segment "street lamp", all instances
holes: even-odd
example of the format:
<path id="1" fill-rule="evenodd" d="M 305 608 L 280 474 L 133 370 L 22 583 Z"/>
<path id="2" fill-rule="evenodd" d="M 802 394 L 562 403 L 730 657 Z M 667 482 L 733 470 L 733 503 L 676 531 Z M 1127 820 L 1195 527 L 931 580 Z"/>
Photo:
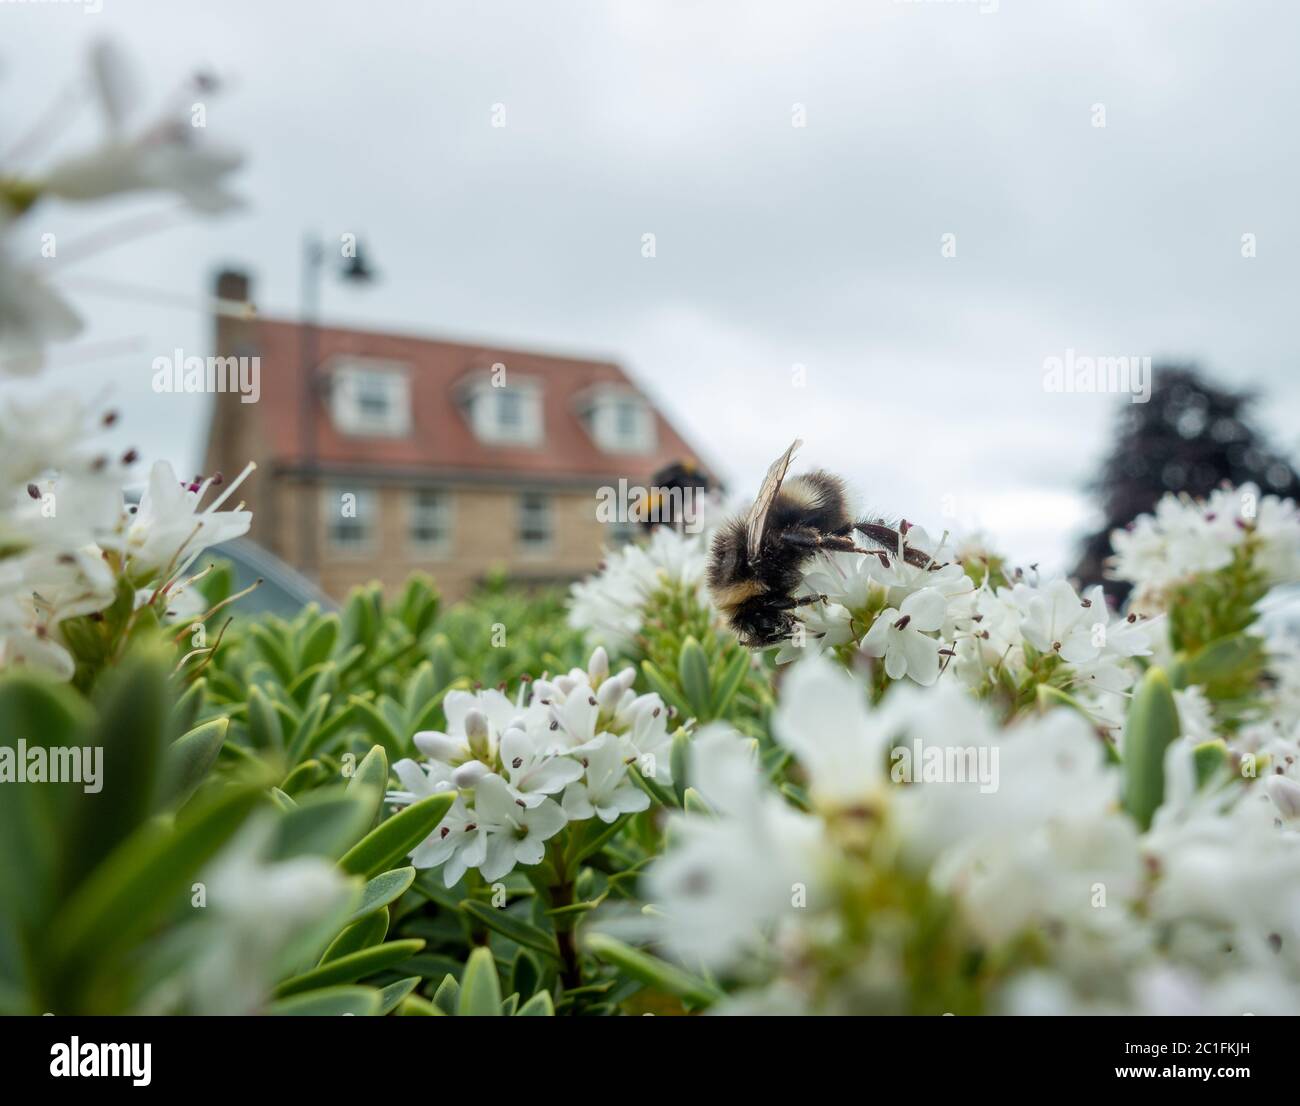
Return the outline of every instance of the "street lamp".
<path id="1" fill-rule="evenodd" d="M 304 486 L 300 504 L 300 543 L 299 570 L 316 583 L 318 572 L 317 539 L 317 511 L 320 488 L 315 484 L 317 457 L 317 402 L 321 391 L 317 373 L 320 294 L 326 258 L 325 244 L 318 235 L 308 234 L 304 239 L 299 340 L 302 384 L 300 423 L 302 443 L 302 469 Z M 366 284 L 375 279 L 375 272 L 368 264 L 361 248 L 353 239 L 354 247 L 344 254 L 338 275 L 341 280 L 355 284 Z"/>

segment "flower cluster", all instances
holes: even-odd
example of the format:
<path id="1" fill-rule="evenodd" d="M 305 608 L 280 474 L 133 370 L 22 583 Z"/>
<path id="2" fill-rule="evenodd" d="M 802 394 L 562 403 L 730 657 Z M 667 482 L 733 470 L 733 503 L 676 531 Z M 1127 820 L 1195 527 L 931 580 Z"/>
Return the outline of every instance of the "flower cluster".
<path id="1" fill-rule="evenodd" d="M 619 654 L 629 652 L 643 625 L 647 604 L 665 587 L 682 588 L 702 603 L 707 603 L 705 582 L 710 534 L 706 530 L 694 535 L 682 533 L 666 525 L 654 529 L 645 545 L 631 544 L 609 551 L 599 572 L 573 585 L 570 598 L 569 625 L 585 632 L 589 640 Z"/>
<path id="2" fill-rule="evenodd" d="M 1219 488 L 1204 501 L 1168 494 L 1159 501 L 1152 515 L 1142 515 L 1126 529 L 1113 532 L 1113 577 L 1134 584 L 1134 605 L 1143 609 L 1162 607 L 1175 585 L 1229 568 L 1237 557 L 1246 555 L 1267 587 L 1300 581 L 1300 515 L 1294 502 L 1260 494 L 1258 487 L 1248 483 L 1237 488 Z"/>
<path id="3" fill-rule="evenodd" d="M 1115 572 L 1137 585 L 1128 611 L 1112 611 L 1101 588 L 1009 569 L 991 552 L 964 548 L 951 557 L 919 527 L 907 528 L 907 545 L 934 553 L 927 564 L 913 566 L 886 549 L 821 554 L 805 568 L 796 633 L 776 653 L 781 669 L 774 708 L 757 738 L 722 720 L 698 731 L 683 764 L 695 802 L 669 816 L 664 854 L 649 867 L 641 890 L 652 910 L 633 921 L 607 917 L 723 990 L 723 1012 L 838 1013 L 1292 1013 L 1300 995 L 1300 647 L 1256 625 L 1261 596 L 1300 577 L 1300 524 L 1294 506 L 1245 488 L 1221 491 L 1204 504 L 1170 497 L 1116 538 Z"/>
<path id="4" fill-rule="evenodd" d="M 251 515 L 242 509 L 218 511 L 250 470 L 203 499 L 223 482 L 221 475 L 180 482 L 166 463 L 155 464 L 139 506 L 128 506 L 121 491 L 137 458 L 134 449 L 115 457 L 95 444 L 117 414 L 74 394 L 56 392 L 34 396 L 9 395 L 0 406 L 0 666 L 31 665 L 70 680 L 77 670 L 77 648 L 69 636 L 71 621 L 88 618 L 104 625 L 106 609 L 127 606 L 112 626 L 80 638 L 88 652 L 100 658 L 117 654 L 118 641 L 106 638 L 135 624 L 137 609 L 156 606 L 159 617 L 204 610 L 184 574 L 203 548 L 247 532 Z M 89 75 L 108 127 L 103 143 L 27 177 L 0 176 L 0 375 L 30 375 L 44 368 L 47 344 L 76 337 L 83 327 L 78 315 L 33 265 L 17 261 L 16 241 L 40 241 L 22 219 L 45 198 L 85 201 L 129 191 L 172 191 L 200 211 L 218 211 L 234 202 L 221 183 L 240 158 L 200 142 L 195 128 L 175 111 L 152 124 L 130 129 L 136 110 L 136 74 L 111 42 L 93 47 Z M 195 86 L 211 92 L 212 78 L 196 77 Z"/>
<path id="5" fill-rule="evenodd" d="M 435 793 L 456 791 L 456 802 L 435 830 L 412 854 L 412 864 L 423 869 L 441 865 L 445 884 L 452 887 L 472 868 L 490 883 L 503 878 L 519 864 L 531 866 L 541 863 L 548 843 L 570 823 L 596 818 L 607 824 L 650 807 L 650 794 L 637 777 L 661 785 L 672 784 L 670 711 L 656 694 L 635 694 L 633 668 L 611 675 L 605 649 L 595 649 L 586 670 L 575 668 L 562 676 L 525 681 L 514 701 L 498 690 L 452 691 L 445 699 L 446 731 L 421 731 L 413 739 L 425 760 L 403 759 L 393 766 L 404 790 L 390 792 L 389 799 L 400 806 Z"/>
<path id="6" fill-rule="evenodd" d="M 1121 617 L 1110 611 L 1100 586 L 1081 595 L 1063 578 L 1044 579 L 1021 572 L 1008 578 L 979 560 L 945 562 L 938 559 L 940 548 L 920 526 L 907 529 L 907 543 L 914 548 L 937 551 L 928 566 L 918 566 L 879 551 L 822 553 L 806 571 L 801 595 L 824 597 L 797 609 L 801 629 L 777 652 L 778 664 L 831 649 L 846 661 L 856 653 L 881 660 L 885 677 L 930 687 L 951 667 L 956 679 L 983 697 L 1005 699 L 1010 713 L 1034 701 L 1040 685 L 1054 688 L 1085 704 L 1099 726 L 1115 730 L 1122 719 L 1126 694 L 1140 672 L 1132 658 L 1150 656 L 1153 625 L 1135 615 Z"/>
<path id="7" fill-rule="evenodd" d="M 794 666 L 773 721 L 774 738 L 794 758 L 808 798 L 806 810 L 792 808 L 767 781 L 751 742 L 720 726 L 700 733 L 692 748 L 690 778 L 714 813 L 676 815 L 672 849 L 650 870 L 645 891 L 661 917 L 657 942 L 686 965 L 736 981 L 725 1011 L 802 1013 L 1007 1012 L 1275 1013 L 1295 1010 L 1300 992 L 1300 788 L 1291 779 L 1297 748 L 1293 738 L 1270 749 L 1272 768 L 1257 782 L 1238 771 L 1199 781 L 1194 745 L 1179 739 L 1167 751 L 1165 798 L 1146 831 L 1123 807 L 1123 773 L 1079 714 L 1061 708 L 1005 726 L 951 683 L 929 691 L 905 687 L 873 709 L 860 683 L 821 657 Z M 939 752 L 945 768 L 932 775 L 910 757 Z"/>

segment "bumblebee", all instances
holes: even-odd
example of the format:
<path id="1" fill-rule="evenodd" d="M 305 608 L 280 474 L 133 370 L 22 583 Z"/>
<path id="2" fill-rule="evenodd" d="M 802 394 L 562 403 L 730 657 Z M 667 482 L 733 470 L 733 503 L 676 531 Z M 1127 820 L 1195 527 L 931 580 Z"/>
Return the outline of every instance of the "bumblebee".
<path id="1" fill-rule="evenodd" d="M 761 649 L 791 638 L 797 626 L 794 609 L 826 600 L 822 595 L 797 596 L 807 562 L 820 552 L 846 552 L 877 556 L 887 563 L 889 555 L 900 556 L 909 564 L 922 568 L 937 567 L 930 555 L 905 543 L 906 522 L 898 530 L 880 521 L 856 521 L 850 512 L 843 480 L 833 474 L 819 470 L 784 480 L 795 452 L 803 442 L 796 440 L 770 467 L 748 514 L 725 522 L 712 541 L 707 580 L 712 599 L 746 648 Z M 853 539 L 854 530 L 863 535 L 875 548 L 861 548 Z"/>
<path id="2" fill-rule="evenodd" d="M 651 492 L 643 525 L 648 531 L 659 525 L 666 525 L 680 530 L 691 520 L 686 516 L 693 507 L 693 497 L 706 495 L 710 490 L 710 477 L 692 458 L 671 463 L 657 471 L 651 479 Z M 675 498 L 674 491 L 679 493 Z"/>

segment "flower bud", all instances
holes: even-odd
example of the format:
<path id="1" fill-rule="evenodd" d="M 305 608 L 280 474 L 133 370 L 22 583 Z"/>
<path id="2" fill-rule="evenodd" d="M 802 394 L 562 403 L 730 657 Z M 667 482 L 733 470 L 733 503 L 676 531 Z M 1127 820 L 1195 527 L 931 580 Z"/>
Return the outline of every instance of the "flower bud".
<path id="1" fill-rule="evenodd" d="M 458 789 L 470 789 L 476 786 L 479 781 L 489 773 L 489 768 L 482 761 L 472 760 L 456 768 L 451 775 L 452 781 Z"/>
<path id="2" fill-rule="evenodd" d="M 1284 776 L 1275 774 L 1267 777 L 1265 781 L 1265 789 L 1283 818 L 1288 820 L 1300 817 L 1300 784 Z"/>
<path id="3" fill-rule="evenodd" d="M 611 715 L 615 713 L 618 705 L 626 690 L 620 680 L 616 678 L 604 682 L 596 692 L 598 707 L 601 713 L 605 715 Z"/>
<path id="4" fill-rule="evenodd" d="M 603 646 L 598 646 L 593 652 L 589 661 L 587 671 L 591 683 L 594 687 L 606 680 L 610 673 L 608 655 Z"/>
<path id="5" fill-rule="evenodd" d="M 444 733 L 436 731 L 422 731 L 415 734 L 413 740 L 418 750 L 426 756 L 436 760 L 449 761 L 464 753 L 462 743 Z"/>
<path id="6" fill-rule="evenodd" d="M 481 760 L 487 760 L 491 754 L 489 739 L 489 724 L 486 715 L 481 711 L 475 708 L 471 708 L 464 717 L 464 727 L 468 746 L 473 755 Z"/>

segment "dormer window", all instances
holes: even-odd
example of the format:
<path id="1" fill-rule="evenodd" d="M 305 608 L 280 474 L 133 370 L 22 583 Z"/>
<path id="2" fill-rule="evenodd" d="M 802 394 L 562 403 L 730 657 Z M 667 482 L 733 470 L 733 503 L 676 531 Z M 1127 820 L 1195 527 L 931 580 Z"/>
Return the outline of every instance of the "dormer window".
<path id="1" fill-rule="evenodd" d="M 345 434 L 361 436 L 399 437 L 410 431 L 410 404 L 409 381 L 406 367 L 400 363 L 349 359 L 336 362 L 330 369 L 330 406 L 334 423 Z"/>
<path id="2" fill-rule="evenodd" d="M 656 447 L 656 429 L 653 411 L 645 398 L 630 388 L 599 388 L 588 395 L 581 406 L 581 412 L 592 438 L 603 451 L 614 453 L 650 453 Z"/>
<path id="3" fill-rule="evenodd" d="M 544 438 L 541 387 L 538 381 L 511 374 L 507 383 L 501 383 L 493 375 L 485 375 L 472 381 L 464 389 L 463 402 L 466 415 L 477 437 L 485 443 L 496 445 L 540 445 Z"/>

